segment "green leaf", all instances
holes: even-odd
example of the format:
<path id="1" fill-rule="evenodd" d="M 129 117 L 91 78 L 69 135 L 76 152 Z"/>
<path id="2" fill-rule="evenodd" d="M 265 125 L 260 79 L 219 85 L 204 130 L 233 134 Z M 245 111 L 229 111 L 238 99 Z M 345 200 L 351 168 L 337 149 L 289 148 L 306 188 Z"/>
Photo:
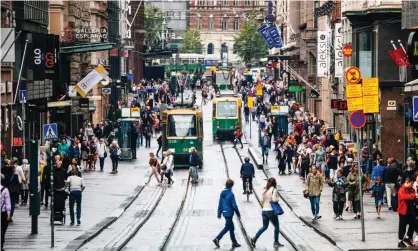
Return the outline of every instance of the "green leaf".
<path id="1" fill-rule="evenodd" d="M 162 31 L 163 21 L 163 14 L 160 8 L 154 5 L 151 4 L 145 5 L 145 9 L 144 28 L 146 32 L 145 35 L 145 41 L 150 44 L 151 44 L 159 39 L 159 35 Z"/>
<path id="2" fill-rule="evenodd" d="M 196 29 L 188 29 L 186 33 L 183 42 L 183 46 L 181 50 L 184 53 L 193 53 L 202 54 L 203 45 L 201 41 L 201 38 L 200 31 Z"/>

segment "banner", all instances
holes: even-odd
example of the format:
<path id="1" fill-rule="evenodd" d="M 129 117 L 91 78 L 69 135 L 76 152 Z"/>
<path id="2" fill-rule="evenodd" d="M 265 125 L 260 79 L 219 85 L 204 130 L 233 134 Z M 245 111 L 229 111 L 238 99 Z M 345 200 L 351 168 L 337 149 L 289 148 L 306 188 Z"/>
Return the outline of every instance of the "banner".
<path id="1" fill-rule="evenodd" d="M 48 34 L 44 36 L 46 37 L 45 41 L 45 52 L 44 56 L 45 66 L 45 79 L 56 80 L 60 79 L 59 78 L 59 36 L 51 34 Z M 56 47 L 58 44 L 58 48 Z"/>
<path id="2" fill-rule="evenodd" d="M 398 66 L 411 66 L 408 57 L 402 47 L 398 47 L 400 48 L 394 49 L 388 52 L 394 63 Z"/>
<path id="3" fill-rule="evenodd" d="M 334 49 L 335 47 L 334 53 L 335 63 L 334 61 L 335 69 L 334 75 L 339 78 L 343 77 L 343 64 L 342 45 L 342 27 L 341 23 L 335 23 L 334 36 Z"/>
<path id="4" fill-rule="evenodd" d="M 108 75 L 108 73 L 104 68 L 102 65 L 99 65 L 78 83 L 74 88 L 82 97 L 85 97 L 88 92 L 99 82 L 104 79 L 104 77 Z"/>
<path id="5" fill-rule="evenodd" d="M 258 29 L 258 31 L 266 43 L 268 48 L 270 49 L 275 48 L 282 48 L 282 42 L 279 31 L 278 30 L 276 25 L 274 24 L 269 25 L 265 24 L 262 24 Z"/>
<path id="6" fill-rule="evenodd" d="M 36 81 L 44 81 L 45 79 L 45 57 L 44 59 L 45 51 L 45 34 L 33 33 L 32 36 L 32 49 L 29 51 L 27 60 L 30 61 L 28 65 L 32 65 L 33 73 L 33 80 Z"/>
<path id="7" fill-rule="evenodd" d="M 327 77 L 328 75 L 328 69 L 329 69 L 327 52 L 328 48 L 328 32 L 324 31 L 318 31 L 317 44 L 317 77 Z"/>

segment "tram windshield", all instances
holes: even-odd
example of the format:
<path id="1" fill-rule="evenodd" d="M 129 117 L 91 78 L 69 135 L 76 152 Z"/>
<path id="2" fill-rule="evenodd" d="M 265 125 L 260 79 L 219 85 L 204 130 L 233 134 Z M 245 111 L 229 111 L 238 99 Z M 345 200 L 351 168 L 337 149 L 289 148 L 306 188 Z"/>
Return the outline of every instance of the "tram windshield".
<path id="1" fill-rule="evenodd" d="M 168 118 L 168 136 L 171 137 L 182 137 L 197 136 L 196 120 L 196 116 L 194 115 L 185 114 L 181 115 L 169 115 Z"/>
<path id="2" fill-rule="evenodd" d="M 218 108 L 217 106 L 218 112 L 218 117 L 237 117 L 237 102 L 229 101 L 221 101 L 219 102 L 218 103 Z"/>

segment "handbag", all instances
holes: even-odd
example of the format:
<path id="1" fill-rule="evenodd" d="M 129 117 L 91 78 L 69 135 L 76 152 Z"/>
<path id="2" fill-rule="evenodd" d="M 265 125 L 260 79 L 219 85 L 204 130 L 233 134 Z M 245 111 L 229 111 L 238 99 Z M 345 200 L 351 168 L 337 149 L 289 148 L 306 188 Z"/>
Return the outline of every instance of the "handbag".
<path id="1" fill-rule="evenodd" d="M 282 208 L 278 202 L 273 202 L 271 199 L 270 204 L 273 210 L 274 215 L 283 215 L 284 213 L 284 212 Z M 274 188 L 272 193 L 273 194 L 274 192 Z"/>

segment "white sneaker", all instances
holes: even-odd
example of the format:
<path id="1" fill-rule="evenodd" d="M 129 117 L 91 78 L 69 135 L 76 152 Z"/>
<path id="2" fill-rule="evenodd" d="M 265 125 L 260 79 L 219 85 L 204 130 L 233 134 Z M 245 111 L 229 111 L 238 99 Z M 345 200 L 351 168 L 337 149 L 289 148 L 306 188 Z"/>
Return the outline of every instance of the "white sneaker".
<path id="1" fill-rule="evenodd" d="M 316 220 L 317 218 L 317 216 L 315 214 L 312 219 L 312 220 Z"/>
<path id="2" fill-rule="evenodd" d="M 337 219 L 339 216 L 336 214 L 334 214 L 334 219 Z"/>
<path id="3" fill-rule="evenodd" d="M 343 220 L 343 218 L 341 214 L 339 217 L 339 220 Z"/>

